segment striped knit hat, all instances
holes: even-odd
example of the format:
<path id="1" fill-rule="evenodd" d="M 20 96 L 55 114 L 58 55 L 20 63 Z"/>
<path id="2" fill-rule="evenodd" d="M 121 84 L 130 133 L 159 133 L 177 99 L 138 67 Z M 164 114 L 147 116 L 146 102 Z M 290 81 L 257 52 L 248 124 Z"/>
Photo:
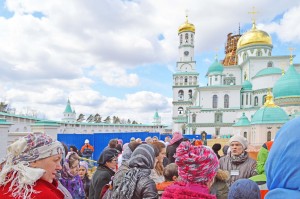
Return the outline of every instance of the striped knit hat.
<path id="1" fill-rule="evenodd" d="M 187 182 L 194 183 L 205 184 L 210 181 L 214 178 L 217 172 L 219 163 L 218 159 L 214 152 L 209 148 L 205 146 L 194 146 L 189 142 L 184 141 L 177 147 L 175 158 L 176 158 L 175 162 L 178 166 L 179 171 L 179 175 L 182 181 Z"/>

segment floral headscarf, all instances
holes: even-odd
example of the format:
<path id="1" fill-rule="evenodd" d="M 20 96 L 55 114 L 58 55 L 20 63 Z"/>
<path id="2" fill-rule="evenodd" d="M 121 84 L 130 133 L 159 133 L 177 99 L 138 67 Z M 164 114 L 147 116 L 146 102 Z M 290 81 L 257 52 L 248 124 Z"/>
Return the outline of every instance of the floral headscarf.
<path id="1" fill-rule="evenodd" d="M 37 180 L 41 178 L 45 171 L 44 169 L 38 168 L 33 168 L 28 165 L 32 162 L 55 155 L 63 153 L 63 148 L 62 144 L 58 141 L 54 140 L 49 136 L 45 134 L 30 134 L 26 136 L 21 138 L 10 145 L 7 149 L 7 154 L 5 159 L 5 163 L 0 173 L 0 185 L 4 186 L 10 182 L 9 192 L 12 192 L 12 196 L 16 198 L 30 198 L 31 193 L 37 193 L 34 189 L 34 185 Z"/>

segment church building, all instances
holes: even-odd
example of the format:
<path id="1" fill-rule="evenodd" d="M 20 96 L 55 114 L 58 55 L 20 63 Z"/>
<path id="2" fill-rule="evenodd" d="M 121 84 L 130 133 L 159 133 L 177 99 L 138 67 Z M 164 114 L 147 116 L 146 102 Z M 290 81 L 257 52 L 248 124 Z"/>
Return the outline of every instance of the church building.
<path id="1" fill-rule="evenodd" d="M 199 75 L 196 64 L 194 52 L 195 26 L 186 19 L 185 23 L 180 26 L 178 32 L 179 48 L 178 46 L 179 55 L 176 67 L 176 71 L 173 75 L 173 84 L 172 88 L 173 92 L 173 131 L 179 131 L 185 134 L 201 134 L 204 132 L 215 137 L 224 137 L 238 133 L 247 138 L 252 144 L 259 144 L 274 138 L 277 131 L 285 122 L 299 114 L 300 106 L 300 64 L 293 64 L 293 55 L 272 55 L 273 44 L 271 36 L 266 32 L 257 28 L 255 20 L 252 21 L 252 28 L 243 34 L 233 35 L 228 33 L 224 60 L 220 61 L 216 56 L 214 62 L 209 66 L 206 74 L 207 80 L 207 86 L 199 86 Z M 272 115 L 279 112 L 279 115 Z"/>

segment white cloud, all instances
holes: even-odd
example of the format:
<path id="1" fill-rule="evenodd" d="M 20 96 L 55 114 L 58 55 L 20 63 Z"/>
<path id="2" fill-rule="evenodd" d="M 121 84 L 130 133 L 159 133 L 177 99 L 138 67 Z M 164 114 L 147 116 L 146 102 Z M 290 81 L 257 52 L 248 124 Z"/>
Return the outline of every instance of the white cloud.
<path id="1" fill-rule="evenodd" d="M 155 109 L 159 110 L 169 123 L 171 119 L 172 103 L 171 97 L 159 92 L 149 92 L 139 89 L 153 87 L 159 89 L 164 86 L 162 82 L 148 81 L 154 76 L 161 72 L 160 67 L 155 67 L 155 72 L 142 76 L 143 67 L 155 64 L 168 68 L 170 72 L 164 79 L 172 79 L 171 74 L 174 70 L 178 55 L 178 41 L 177 34 L 178 28 L 184 21 L 185 10 L 189 9 L 189 21 L 196 26 L 196 38 L 195 51 L 196 55 L 219 48 L 223 48 L 227 33 L 237 31 L 239 22 L 243 25 L 249 23 L 251 18 L 247 13 L 254 4 L 259 12 L 257 20 L 265 30 L 276 33 L 282 41 L 299 42 L 300 31 L 297 22 L 299 18 L 299 4 L 295 1 L 284 1 L 275 3 L 271 0 L 262 1 L 256 0 L 250 2 L 237 0 L 227 1 L 213 0 L 207 1 L 189 0 L 185 1 L 175 0 L 152 1 L 148 0 L 127 1 L 113 0 L 107 1 L 53 0 L 49 1 L 31 0 L 26 1 L 18 0 L 6 0 L 6 7 L 15 14 L 10 18 L 0 17 L 0 36 L 1 40 L 0 51 L 0 92 L 0 99 L 7 99 L 20 111 L 29 106 L 45 113 L 50 118 L 61 118 L 66 102 L 69 96 L 77 112 L 90 113 L 100 112 L 106 115 L 119 115 L 128 118 L 133 118 L 141 122 L 148 122 L 152 119 Z M 104 96 L 99 88 L 99 84 L 117 89 L 136 89 L 125 96 Z M 272 22 L 273 17 L 286 12 L 279 22 Z M 43 17 L 37 18 L 33 14 L 37 12 L 42 13 Z M 202 61 L 209 65 L 209 58 Z M 141 82 L 150 84 L 141 86 Z M 163 39 L 158 37 L 163 34 Z"/>
<path id="2" fill-rule="evenodd" d="M 273 22 L 262 27 L 268 32 L 271 33 L 276 33 L 281 41 L 283 42 L 287 42 L 300 43 L 300 27 L 298 22 L 300 18 L 300 5 L 297 6 L 292 8 L 287 11 L 279 22 Z"/>

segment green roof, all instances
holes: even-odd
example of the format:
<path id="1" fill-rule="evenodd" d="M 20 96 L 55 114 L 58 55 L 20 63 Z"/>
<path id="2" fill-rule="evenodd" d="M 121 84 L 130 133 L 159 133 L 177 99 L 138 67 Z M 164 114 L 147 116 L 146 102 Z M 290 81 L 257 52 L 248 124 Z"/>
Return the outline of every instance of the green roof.
<path id="1" fill-rule="evenodd" d="M 199 75 L 199 73 L 197 72 L 177 72 L 173 74 L 173 76 L 182 75 Z"/>
<path id="2" fill-rule="evenodd" d="M 296 70 L 293 65 L 290 65 L 289 69 L 287 71 L 275 84 L 273 88 L 273 92 L 274 98 L 289 97 L 293 96 L 300 97 L 300 76 L 298 72 Z"/>
<path id="3" fill-rule="evenodd" d="M 289 117 L 285 111 L 281 108 L 277 106 L 275 107 L 269 107 L 263 106 L 257 111 L 255 113 L 252 118 L 251 123 L 252 124 L 265 124 L 280 123 L 284 123 L 288 121 L 289 121 Z"/>
<path id="4" fill-rule="evenodd" d="M 243 114 L 239 119 L 233 126 L 250 126 L 250 122 L 246 116 L 245 117 L 245 113 L 243 113 Z"/>
<path id="5" fill-rule="evenodd" d="M 159 119 L 160 118 L 157 111 L 156 111 L 153 118 L 155 119 Z"/>
<path id="6" fill-rule="evenodd" d="M 4 119 L 0 119 L 0 125 L 11 125 L 13 123 L 8 122 Z"/>
<path id="7" fill-rule="evenodd" d="M 60 126 L 60 124 L 55 121 L 47 120 L 41 120 L 43 121 L 38 121 L 33 124 L 30 125 L 32 126 Z"/>
<path id="8" fill-rule="evenodd" d="M 282 74 L 282 70 L 280 68 L 272 67 L 268 67 L 266 68 L 265 68 L 259 71 L 253 78 L 255 78 L 263 76 L 278 74 Z"/>
<path id="9" fill-rule="evenodd" d="M 252 90 L 252 83 L 250 81 L 246 80 L 245 80 L 242 85 L 242 89 L 245 90 Z"/>
<path id="10" fill-rule="evenodd" d="M 71 108 L 70 101 L 69 98 L 64 112 L 65 113 L 73 113 L 72 109 Z"/>
<path id="11" fill-rule="evenodd" d="M 208 68 L 208 70 L 207 74 L 216 73 L 222 73 L 224 69 L 223 65 L 217 60 L 219 59 L 215 59 L 215 62 L 209 66 L 211 67 Z"/>

